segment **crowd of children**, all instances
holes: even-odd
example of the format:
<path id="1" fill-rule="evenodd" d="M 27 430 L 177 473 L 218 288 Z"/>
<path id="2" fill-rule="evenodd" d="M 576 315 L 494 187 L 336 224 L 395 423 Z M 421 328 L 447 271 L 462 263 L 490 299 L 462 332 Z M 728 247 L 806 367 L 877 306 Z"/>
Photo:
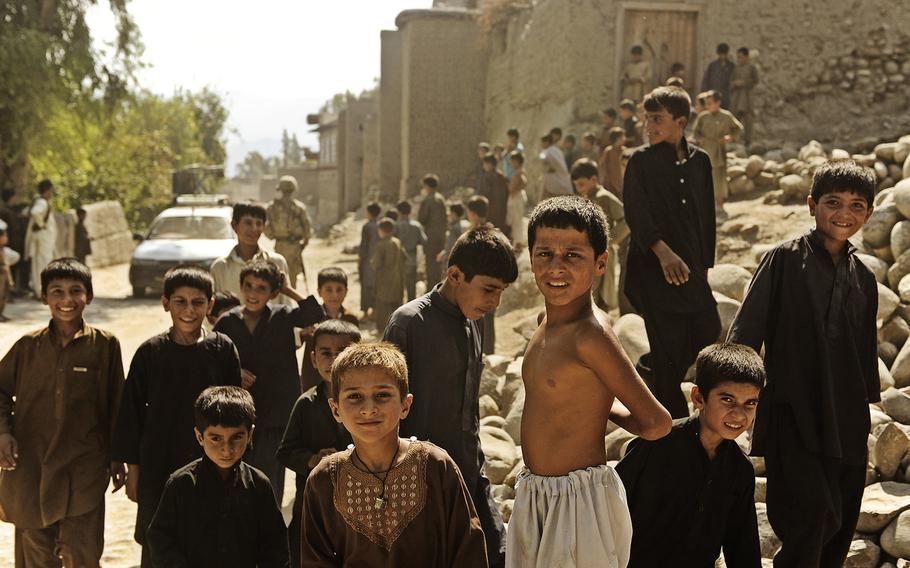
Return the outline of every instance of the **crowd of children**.
<path id="1" fill-rule="evenodd" d="M 55 259 L 41 273 L 41 297 L 51 313 L 49 326 L 23 336 L 0 361 L 0 519 L 16 524 L 18 566 L 98 566 L 103 549 L 104 493 L 110 484 L 138 503 L 135 538 L 142 546 L 142 566 L 254 566 L 589 567 L 712 566 L 722 552 L 729 568 L 761 567 L 752 465 L 734 440 L 754 427 L 752 452 L 767 461 L 769 519 L 782 544 L 775 567 L 841 566 L 853 536 L 865 479 L 868 403 L 878 401 L 875 280 L 848 242 L 872 214 L 875 175 L 849 161 L 827 163 L 816 170 L 808 206 L 817 228 L 765 255 L 724 343 L 706 272 L 714 265 L 715 191 L 711 157 L 684 136 L 692 105 L 682 87 L 658 87 L 644 96 L 646 146 L 634 150 L 622 176 L 610 171 L 622 158 L 626 129 L 609 126 L 608 147 L 598 154 L 592 134 L 567 163 L 556 128 L 545 136 L 541 160 L 565 177 L 526 217 L 524 156 L 514 128 L 501 155 L 484 151 L 481 195 L 446 206 L 435 175 L 424 176 L 417 220 L 407 200 L 383 217 L 379 204 L 369 204 L 358 258 L 364 315 L 375 323 L 381 342 L 363 342 L 359 322 L 344 306 L 349 276 L 335 266 L 319 271 L 317 297 L 301 297 L 290 283 L 285 268 L 255 243 L 267 220 L 255 203 L 234 206 L 238 246 L 211 270 L 181 265 L 166 273 L 161 301 L 172 326 L 139 346 L 124 376 L 118 339 L 85 323 L 84 312 L 93 297 L 91 273 L 79 259 Z M 521 432 L 523 468 L 516 479 L 514 507 L 507 528 L 493 497 L 480 438 L 479 390 L 495 312 L 504 290 L 520 276 L 515 252 L 526 247 L 545 308 L 525 353 L 522 371 L 525 393 Z M 612 332 L 608 310 L 621 311 L 623 296 L 644 319 L 651 350 L 634 366 Z M 615 468 L 608 465 L 604 440 L 609 420 L 636 436 Z M 286 467 L 296 472 L 297 489 L 289 528 L 280 514 Z M 694 362 L 693 414 L 679 384 Z M 425 293 L 417 296 L 418 246 L 423 248 Z M 299 368 L 296 350 L 302 336 L 305 351 Z"/>

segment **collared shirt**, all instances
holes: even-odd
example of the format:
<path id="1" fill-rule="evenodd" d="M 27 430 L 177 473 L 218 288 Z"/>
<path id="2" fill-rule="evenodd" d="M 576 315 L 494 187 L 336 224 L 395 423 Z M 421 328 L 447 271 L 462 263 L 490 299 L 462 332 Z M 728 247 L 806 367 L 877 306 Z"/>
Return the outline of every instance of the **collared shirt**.
<path id="1" fill-rule="evenodd" d="M 694 416 L 674 421 L 674 427 L 668 435 L 656 441 L 636 439 L 629 443 L 625 456 L 616 468 L 625 486 L 634 530 L 629 568 L 650 568 L 667 565 L 667 560 L 672 558 L 674 567 L 713 568 L 722 548 L 726 564 L 729 568 L 760 568 L 761 557 L 754 500 L 754 469 L 734 440 L 721 441 L 713 460 L 709 458 L 699 438 L 699 416 Z"/>
<path id="2" fill-rule="evenodd" d="M 573 193 L 573 188 L 571 179 L 565 163 L 565 158 L 561 150 L 553 144 L 545 149 L 539 154 L 539 158 L 542 162 L 544 170 L 544 191 L 551 195 L 568 195 Z"/>
<path id="3" fill-rule="evenodd" d="M 712 174 L 710 160 L 705 152 L 682 140 L 685 156 L 681 161 L 674 147 L 666 142 L 641 148 L 635 151 L 630 159 L 624 178 L 624 203 L 625 217 L 631 231 L 632 242 L 628 257 L 626 294 L 637 310 L 644 311 L 643 306 L 680 313 L 698 312 L 716 305 L 707 281 L 707 270 L 714 265 L 716 231 Z M 679 286 L 667 283 L 657 257 L 650 247 L 662 239 L 690 268 L 689 281 Z"/>
<path id="4" fill-rule="evenodd" d="M 730 112 L 721 108 L 717 112 L 705 111 L 699 114 L 695 121 L 693 132 L 694 137 L 701 141 L 702 147 L 708 154 L 713 168 L 722 168 L 726 166 L 726 145 L 723 138 L 728 135 L 735 139 L 743 132 L 743 124 Z"/>
<path id="5" fill-rule="evenodd" d="M 404 305 L 394 312 L 385 331 L 383 340 L 393 342 L 405 355 L 408 362 L 410 392 L 414 395 L 415 401 L 408 416 L 401 424 L 401 436 L 415 436 L 419 439 L 431 441 L 449 452 L 461 471 L 472 493 L 477 486 L 483 461 L 479 440 L 479 408 L 478 404 L 480 377 L 483 366 L 481 351 L 482 333 L 479 322 L 466 319 L 460 309 L 440 294 L 441 284 L 437 284 L 432 291 Z"/>
<path id="6" fill-rule="evenodd" d="M 133 357 L 121 399 L 112 445 L 114 460 L 140 466 L 137 519 L 135 530 L 136 541 L 145 543 L 145 534 L 168 478 L 176 470 L 201 456 L 202 450 L 195 437 L 193 429 L 195 425 L 193 404 L 200 393 L 207 387 L 221 385 L 240 385 L 240 361 L 235 346 L 226 335 L 214 332 L 207 333 L 203 340 L 192 345 L 181 345 L 172 340 L 168 331 L 143 341 Z"/>
<path id="7" fill-rule="evenodd" d="M 876 319 L 878 296 L 876 279 L 855 255 L 853 247 L 848 242 L 843 256 L 836 265 L 825 247 L 822 235 L 815 230 L 768 251 L 756 271 L 742 306 L 731 326 L 728 339 L 751 346 L 758 352 L 764 344 L 767 385 L 761 394 L 754 431 L 752 453 L 763 456 L 775 406 L 789 406 L 803 442 L 808 450 L 854 465 L 864 465 L 870 422 L 868 404 L 880 401 L 877 349 Z"/>
<path id="8" fill-rule="evenodd" d="M 16 469 L 0 471 L 0 519 L 14 523 L 20 528 L 43 528 L 62 519 L 87 513 L 102 504 L 110 476 L 110 444 L 117 406 L 124 381 L 120 344 L 112 334 L 84 325 L 65 347 L 57 337 L 51 323 L 48 327 L 26 334 L 15 343 L 0 363 L 0 433 L 11 433 L 18 441 L 19 455 Z"/>
<path id="9" fill-rule="evenodd" d="M 214 279 L 216 292 L 230 292 L 242 299 L 240 280 L 240 275 L 244 267 L 251 263 L 260 261 L 273 263 L 283 272 L 288 273 L 288 266 L 285 258 L 280 254 L 260 248 L 249 261 L 242 259 L 238 252 L 239 245 L 234 247 L 228 255 L 217 259 L 212 264 L 210 270 Z M 295 304 L 291 299 L 283 294 L 279 294 L 277 298 L 269 303 L 289 305 Z"/>
<path id="10" fill-rule="evenodd" d="M 232 339 L 238 350 L 242 367 L 257 377 L 250 390 L 256 404 L 257 418 L 257 428 L 285 428 L 293 404 L 300 395 L 300 382 L 297 364 L 294 328 L 305 328 L 325 319 L 324 309 L 313 296 L 309 296 L 293 308 L 286 306 L 265 306 L 252 333 L 248 329 L 243 317 L 243 306 L 238 306 L 221 316 L 214 328 Z"/>
<path id="11" fill-rule="evenodd" d="M 421 224 L 417 221 L 410 219 L 397 221 L 396 226 L 396 234 L 408 256 L 406 266 L 413 267 L 417 265 L 417 246 L 422 246 L 427 242 L 427 237 Z"/>
<path id="12" fill-rule="evenodd" d="M 153 562 L 157 566 L 172 568 L 212 568 L 219 567 L 254 568 L 287 568 L 289 564 L 287 531 L 268 479 L 262 472 L 239 460 L 225 481 L 221 478 L 216 467 L 205 455 L 175 472 L 169 479 L 148 533 L 148 541 Z"/>

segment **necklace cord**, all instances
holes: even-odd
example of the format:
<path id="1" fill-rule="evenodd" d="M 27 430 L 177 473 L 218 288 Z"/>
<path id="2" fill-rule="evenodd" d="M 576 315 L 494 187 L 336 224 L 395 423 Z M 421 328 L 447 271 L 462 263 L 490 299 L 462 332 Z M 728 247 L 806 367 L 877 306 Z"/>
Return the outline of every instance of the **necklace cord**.
<path id="1" fill-rule="evenodd" d="M 352 453 L 363 466 L 366 472 L 373 476 L 375 478 L 381 483 L 381 493 L 379 499 L 385 501 L 386 482 L 390 473 L 394 466 L 400 451 L 400 444 L 398 442 L 395 453 L 391 461 L 389 468 L 385 471 L 385 475 L 381 478 L 379 477 L 378 473 L 371 470 L 360 457 L 356 450 L 355 446 Z"/>

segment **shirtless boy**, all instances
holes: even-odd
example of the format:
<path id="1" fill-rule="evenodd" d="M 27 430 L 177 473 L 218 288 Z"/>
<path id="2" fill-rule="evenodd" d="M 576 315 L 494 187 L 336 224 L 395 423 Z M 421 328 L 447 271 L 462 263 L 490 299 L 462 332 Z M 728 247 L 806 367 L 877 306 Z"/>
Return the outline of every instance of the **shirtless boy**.
<path id="1" fill-rule="evenodd" d="M 591 289 L 595 277 L 604 274 L 607 258 L 608 222 L 600 206 L 579 197 L 567 196 L 544 201 L 536 207 L 529 221 L 528 238 L 533 274 L 546 303 L 546 315 L 529 343 L 522 370 L 526 393 L 521 436 L 526 469 L 520 474 L 516 488 L 516 498 L 508 532 L 507 567 L 576 566 L 625 567 L 629 557 L 632 529 L 623 485 L 615 471 L 606 464 L 604 437 L 608 419 L 644 439 L 657 439 L 670 432 L 671 415 L 654 398 L 622 350 L 608 322 L 606 314 L 592 304 Z"/>

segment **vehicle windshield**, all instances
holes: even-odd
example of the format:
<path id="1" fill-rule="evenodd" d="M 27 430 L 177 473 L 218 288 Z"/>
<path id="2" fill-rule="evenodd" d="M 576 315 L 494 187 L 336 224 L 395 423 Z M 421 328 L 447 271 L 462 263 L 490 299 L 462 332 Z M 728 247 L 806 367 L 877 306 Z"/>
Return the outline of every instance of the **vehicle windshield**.
<path id="1" fill-rule="evenodd" d="M 228 220 L 222 217 L 210 216 L 186 216 L 184 217 L 167 217 L 159 219 L 153 223 L 149 233 L 148 239 L 168 239 L 172 240 L 187 239 L 234 239 L 234 234 Z"/>

